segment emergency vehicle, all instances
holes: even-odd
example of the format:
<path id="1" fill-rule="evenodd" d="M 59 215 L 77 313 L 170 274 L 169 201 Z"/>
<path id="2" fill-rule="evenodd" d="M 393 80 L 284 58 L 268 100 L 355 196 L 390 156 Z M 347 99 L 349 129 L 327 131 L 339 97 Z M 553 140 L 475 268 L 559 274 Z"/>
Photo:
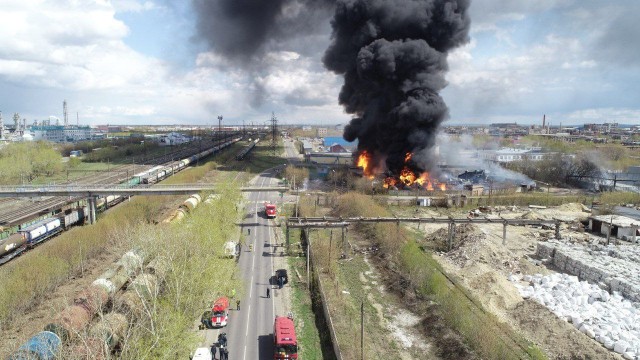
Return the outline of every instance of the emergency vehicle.
<path id="1" fill-rule="evenodd" d="M 274 359 L 298 359 L 297 348 L 297 340 L 295 332 L 293 320 L 289 317 L 276 317 L 274 323 Z"/>
<path id="2" fill-rule="evenodd" d="M 228 321 L 229 309 L 229 300 L 225 297 L 220 297 L 214 304 L 211 314 L 211 324 L 213 328 L 218 328 L 226 326 Z"/>
<path id="3" fill-rule="evenodd" d="M 268 218 L 274 218 L 277 216 L 277 212 L 276 205 L 269 202 L 265 202 L 264 207 L 265 216 Z"/>

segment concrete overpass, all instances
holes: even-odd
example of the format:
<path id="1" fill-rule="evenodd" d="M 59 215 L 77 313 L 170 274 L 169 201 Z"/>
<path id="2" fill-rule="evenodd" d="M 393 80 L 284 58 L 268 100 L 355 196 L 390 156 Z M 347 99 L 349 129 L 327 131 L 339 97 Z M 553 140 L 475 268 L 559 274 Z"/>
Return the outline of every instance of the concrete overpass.
<path id="1" fill-rule="evenodd" d="M 58 196 L 67 197 L 82 197 L 88 199 L 89 213 L 89 223 L 94 224 L 96 217 L 96 202 L 98 197 L 113 195 L 128 196 L 143 195 L 188 195 L 201 192 L 211 192 L 215 193 L 216 189 L 210 185 L 194 184 L 183 184 L 179 185 L 138 185 L 134 187 L 129 187 L 125 185 L 87 185 L 83 186 L 61 185 L 23 186 L 0 186 L 0 197 L 7 197 L 11 198 L 24 197 Z M 286 187 L 246 187 L 239 189 L 243 192 L 284 192 L 289 189 Z"/>
<path id="2" fill-rule="evenodd" d="M 129 196 L 140 195 L 187 195 L 202 192 L 216 192 L 216 189 L 210 185 L 194 184 L 181 184 L 179 185 L 140 185 L 133 187 L 129 187 L 122 185 L 88 185 L 84 186 L 72 185 L 51 185 L 7 186 L 0 186 L 0 197 L 7 197 L 11 198 L 24 197 L 59 196 L 76 196 L 89 197 L 113 195 Z M 239 189 L 243 192 L 286 192 L 288 187 L 246 187 Z"/>

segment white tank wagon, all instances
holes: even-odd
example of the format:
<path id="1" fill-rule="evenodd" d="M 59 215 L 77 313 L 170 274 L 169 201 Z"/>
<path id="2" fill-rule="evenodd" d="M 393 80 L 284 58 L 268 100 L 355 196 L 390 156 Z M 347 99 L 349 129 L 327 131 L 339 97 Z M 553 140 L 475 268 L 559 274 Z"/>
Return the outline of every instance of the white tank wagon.
<path id="1" fill-rule="evenodd" d="M 0 264 L 6 263 L 26 250 L 50 238 L 71 226 L 83 224 L 89 210 L 85 207 L 66 211 L 48 219 L 41 220 L 22 229 L 5 239 L 0 240 Z"/>
<path id="2" fill-rule="evenodd" d="M 61 231 L 62 231 L 62 221 L 58 218 L 53 218 L 49 219 L 46 219 L 36 223 L 26 228 L 19 231 L 24 237 L 28 245 L 32 246 Z"/>

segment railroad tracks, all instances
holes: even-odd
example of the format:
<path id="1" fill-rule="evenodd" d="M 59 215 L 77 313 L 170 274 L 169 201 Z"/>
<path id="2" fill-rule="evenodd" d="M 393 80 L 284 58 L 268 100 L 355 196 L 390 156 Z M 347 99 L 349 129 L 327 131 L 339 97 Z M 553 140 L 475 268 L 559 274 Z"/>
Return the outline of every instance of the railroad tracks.
<path id="1" fill-rule="evenodd" d="M 93 175 L 84 176 L 72 181 L 67 182 L 66 184 L 82 185 L 108 185 L 117 184 L 131 177 L 135 174 L 147 170 L 153 166 L 168 164 L 174 161 L 188 157 L 200 151 L 201 147 L 198 145 L 193 145 L 168 154 L 146 159 L 141 159 L 144 165 L 136 164 L 118 165 L 99 176 Z M 81 197 L 56 197 L 44 197 L 38 201 L 20 200 L 13 198 L 8 198 L 0 199 L 0 226 L 4 227 L 8 227 L 23 223 L 36 216 L 45 214 L 71 203 L 82 200 Z"/>

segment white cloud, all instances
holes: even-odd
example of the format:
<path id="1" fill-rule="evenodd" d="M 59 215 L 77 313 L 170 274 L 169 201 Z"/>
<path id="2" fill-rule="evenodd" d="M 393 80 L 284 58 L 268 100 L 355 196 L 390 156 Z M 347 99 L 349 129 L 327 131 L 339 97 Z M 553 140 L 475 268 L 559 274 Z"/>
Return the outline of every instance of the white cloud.
<path id="1" fill-rule="evenodd" d="M 122 0 L 110 0 L 113 6 L 117 12 L 142 12 L 162 8 L 162 7 L 155 3 L 151 1 Z"/>
<path id="2" fill-rule="evenodd" d="M 144 55 L 124 43 L 131 29 L 114 15 L 118 12 L 140 12 L 158 8 L 156 3 L 148 1 L 116 0 L 72 1 L 6 1 L 0 11 L 0 83 L 19 88 L 45 89 L 48 96 L 57 94 L 56 102 L 68 99 L 73 112 L 78 111 L 83 121 L 95 123 L 186 122 L 200 123 L 212 121 L 212 114 L 225 114 L 226 119 L 259 119 L 272 110 L 291 112 L 292 116 L 309 120 L 308 116 L 340 112 L 334 101 L 338 89 L 334 78 L 308 59 L 295 52 L 285 51 L 273 52 L 264 58 L 264 63 L 273 73 L 259 77 L 256 82 L 265 87 L 269 98 L 269 110 L 259 111 L 251 108 L 246 97 L 246 88 L 256 81 L 248 73 L 235 68 L 214 53 L 201 53 L 196 56 L 192 69 L 177 71 L 159 59 Z M 43 117 L 38 108 L 28 109 L 9 109 L 35 118 Z M 309 113 L 302 115 L 305 105 L 312 109 Z M 43 99 L 34 99 L 36 104 Z"/>

